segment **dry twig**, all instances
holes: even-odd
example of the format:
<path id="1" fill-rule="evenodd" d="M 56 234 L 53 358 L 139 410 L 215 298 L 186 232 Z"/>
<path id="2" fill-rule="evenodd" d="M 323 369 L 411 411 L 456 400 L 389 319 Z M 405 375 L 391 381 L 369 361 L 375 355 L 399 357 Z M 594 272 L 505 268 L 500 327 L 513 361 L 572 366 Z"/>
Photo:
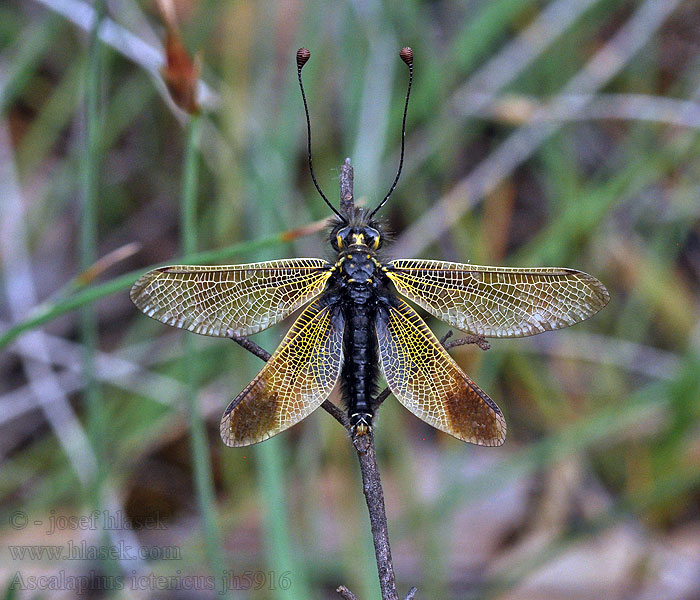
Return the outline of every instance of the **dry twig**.
<path id="1" fill-rule="evenodd" d="M 336 591 L 343 599 L 348 600 L 358 600 L 356 596 L 348 589 L 344 586 L 340 585 L 336 590 Z"/>

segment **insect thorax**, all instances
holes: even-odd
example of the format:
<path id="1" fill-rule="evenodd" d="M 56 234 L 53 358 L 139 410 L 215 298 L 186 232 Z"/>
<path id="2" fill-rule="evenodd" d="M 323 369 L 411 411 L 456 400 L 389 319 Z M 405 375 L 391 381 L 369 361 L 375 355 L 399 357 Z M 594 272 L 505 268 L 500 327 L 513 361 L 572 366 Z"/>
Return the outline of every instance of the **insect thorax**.
<path id="1" fill-rule="evenodd" d="M 369 250 L 366 246 L 355 246 L 341 256 L 339 260 L 339 265 L 340 271 L 346 283 L 351 284 L 355 283 L 362 284 L 373 284 L 376 273 L 379 264 L 375 256 Z"/>

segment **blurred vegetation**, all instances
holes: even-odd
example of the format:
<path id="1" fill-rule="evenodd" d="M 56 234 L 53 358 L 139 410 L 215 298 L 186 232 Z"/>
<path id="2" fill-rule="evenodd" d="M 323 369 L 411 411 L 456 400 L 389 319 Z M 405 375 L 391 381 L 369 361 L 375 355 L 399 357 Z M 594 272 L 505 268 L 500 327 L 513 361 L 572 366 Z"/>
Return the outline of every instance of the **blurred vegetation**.
<path id="1" fill-rule="evenodd" d="M 382 198 L 395 173 L 406 76 L 397 50 L 412 45 L 417 73 L 408 120 L 406 173 L 382 214 L 405 255 L 514 266 L 558 265 L 590 272 L 607 284 L 612 300 L 602 313 L 575 328 L 520 340 L 494 340 L 487 354 L 468 346 L 453 350 L 456 361 L 501 406 L 509 425 L 508 441 L 499 449 L 469 447 L 428 428 L 390 397 L 378 414 L 376 432 L 399 587 L 419 586 L 419 598 L 691 598 L 700 585 L 700 269 L 700 12 L 689 1 L 557 0 L 228 3 L 207 0 L 175 1 L 185 46 L 200 57 L 207 91 L 198 132 L 172 103 L 140 40 L 162 57 L 163 21 L 154 2 L 118 0 L 93 5 L 104 17 L 136 37 L 124 36 L 80 22 L 92 4 L 78 0 L 9 0 L 0 5 L 0 146 L 1 372 L 0 585 L 9 590 L 17 573 L 125 576 L 124 590 L 104 593 L 116 597 L 215 597 L 222 572 L 256 574 L 252 584 L 237 579 L 233 598 L 331 598 L 341 582 L 363 599 L 379 597 L 371 538 L 355 456 L 341 427 L 321 411 L 284 434 L 250 449 L 228 449 L 219 441 L 218 422 L 223 407 L 253 378 L 261 363 L 233 344 L 169 329 L 140 315 L 127 298 L 132 281 L 155 263 L 240 262 L 296 256 L 329 256 L 324 234 L 297 230 L 329 216 L 307 173 L 304 119 L 296 79 L 294 52 L 303 44 L 313 53 L 304 73 L 312 118 L 315 170 L 329 198 L 336 198 L 339 165 L 349 155 L 355 167 L 355 195 L 370 205 Z M 128 539 L 154 551 L 149 558 L 64 561 L 13 557 L 10 545 L 66 545 L 69 539 L 106 547 Z M 127 516 L 134 531 L 45 530 L 50 517 L 88 514 L 94 510 Z M 218 577 L 216 590 L 165 590 L 152 583 L 137 591 L 128 582 L 134 576 Z M 255 337 L 269 351 L 282 339 L 284 326 Z M 17 597 L 74 597 L 70 591 L 21 591 Z M 28 527 L 16 527 L 17 510 L 28 516 Z M 176 546 L 177 561 L 157 556 Z M 438 336 L 448 328 L 430 320 Z M 526 42 L 508 56 L 509 44 Z"/>

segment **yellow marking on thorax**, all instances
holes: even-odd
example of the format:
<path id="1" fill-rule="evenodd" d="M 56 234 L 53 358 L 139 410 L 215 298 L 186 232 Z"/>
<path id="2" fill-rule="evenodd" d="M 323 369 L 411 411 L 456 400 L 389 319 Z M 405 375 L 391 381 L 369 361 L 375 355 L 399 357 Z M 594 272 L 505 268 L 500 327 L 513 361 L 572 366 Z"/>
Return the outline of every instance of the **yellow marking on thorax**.
<path id="1" fill-rule="evenodd" d="M 388 268 L 380 263 L 375 257 L 371 257 L 368 254 L 368 258 L 371 258 L 372 261 L 376 267 L 380 269 L 384 272 L 388 272 Z"/>

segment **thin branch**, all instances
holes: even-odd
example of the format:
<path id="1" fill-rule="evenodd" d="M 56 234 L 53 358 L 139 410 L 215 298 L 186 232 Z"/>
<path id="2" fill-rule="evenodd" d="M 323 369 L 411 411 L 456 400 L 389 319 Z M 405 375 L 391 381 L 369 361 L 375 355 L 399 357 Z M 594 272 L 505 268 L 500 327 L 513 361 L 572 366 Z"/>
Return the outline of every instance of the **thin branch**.
<path id="1" fill-rule="evenodd" d="M 382 600 L 398 600 L 388 529 L 383 492 L 373 439 L 373 434 L 354 437 L 353 444 L 357 453 L 363 480 L 363 489 L 369 513 L 382 596 Z M 482 335 L 468 335 L 448 343 L 447 339 L 453 334 L 450 329 L 440 341 L 446 350 L 456 346 L 467 344 L 475 344 L 483 350 L 487 350 L 491 347 Z M 387 386 L 376 398 L 375 405 L 379 405 L 390 395 L 390 390 Z M 346 588 L 342 586 L 336 590 L 343 598 L 350 599 L 357 598 Z M 417 588 L 412 586 L 404 600 L 412 600 L 417 592 Z"/>
<path id="2" fill-rule="evenodd" d="M 479 347 L 482 351 L 486 351 L 490 349 L 490 345 L 483 335 L 470 334 L 457 339 L 443 344 L 446 350 L 448 350 L 461 345 L 473 344 Z"/>
<path id="3" fill-rule="evenodd" d="M 242 347 L 256 356 L 265 362 L 269 361 L 271 354 L 263 348 L 256 343 L 245 336 L 240 336 L 234 335 L 230 338 L 237 343 Z"/>
<path id="4" fill-rule="evenodd" d="M 363 489 L 369 513 L 382 596 L 382 600 L 398 600 L 393 564 L 391 553 L 384 499 L 374 445 L 373 434 L 354 437 L 353 444 L 357 453 L 363 480 Z M 475 344 L 483 350 L 487 350 L 491 347 L 482 335 L 468 335 L 448 343 L 445 341 L 453 334 L 450 329 L 440 341 L 442 345 L 448 350 L 453 347 L 466 344 Z M 379 406 L 391 393 L 387 386 L 376 398 L 375 405 Z M 357 598 L 346 588 L 342 586 L 336 590 L 344 598 Z M 404 600 L 412 600 L 418 591 L 414 586 L 408 593 Z"/>
<path id="5" fill-rule="evenodd" d="M 373 439 L 373 433 L 366 435 L 357 436 L 352 440 L 357 453 L 363 480 L 363 490 L 368 508 L 377 564 L 380 586 L 383 600 L 398 600 L 398 594 L 396 588 L 394 568 L 392 560 L 383 492 Z"/>
<path id="6" fill-rule="evenodd" d="M 453 331 L 452 330 L 448 330 L 439 341 L 442 346 L 445 347 L 445 344 L 448 339 L 453 335 Z"/>
<path id="7" fill-rule="evenodd" d="M 341 167 L 340 172 L 340 204 L 341 212 L 348 213 L 354 206 L 353 188 L 354 182 L 354 175 L 353 168 L 350 163 L 350 158 L 346 158 L 344 163 Z"/>
<path id="8" fill-rule="evenodd" d="M 375 400 L 376 405 L 378 406 L 386 400 L 391 393 L 391 390 L 387 387 L 379 394 Z"/>
<path id="9" fill-rule="evenodd" d="M 333 403 L 327 400 L 322 403 L 321 407 L 340 423 L 349 433 L 351 429 L 351 425 L 347 417 L 346 413 Z"/>
<path id="10" fill-rule="evenodd" d="M 339 586 L 335 591 L 340 594 L 343 599 L 348 600 L 358 600 L 357 596 L 354 595 L 347 587 L 343 586 Z M 417 591 L 417 587 L 412 587 L 409 591 L 404 600 L 413 600 Z"/>
<path id="11" fill-rule="evenodd" d="M 336 591 L 343 599 L 348 600 L 358 600 L 357 596 L 354 595 L 349 589 L 344 586 L 340 585 L 336 590 Z"/>
<path id="12" fill-rule="evenodd" d="M 469 344 L 474 344 L 484 351 L 490 350 L 490 345 L 483 335 L 475 334 L 470 334 L 447 343 L 447 341 L 453 334 L 453 330 L 448 330 L 444 336 L 440 340 L 441 345 L 447 350 L 449 350 L 454 347 Z"/>

